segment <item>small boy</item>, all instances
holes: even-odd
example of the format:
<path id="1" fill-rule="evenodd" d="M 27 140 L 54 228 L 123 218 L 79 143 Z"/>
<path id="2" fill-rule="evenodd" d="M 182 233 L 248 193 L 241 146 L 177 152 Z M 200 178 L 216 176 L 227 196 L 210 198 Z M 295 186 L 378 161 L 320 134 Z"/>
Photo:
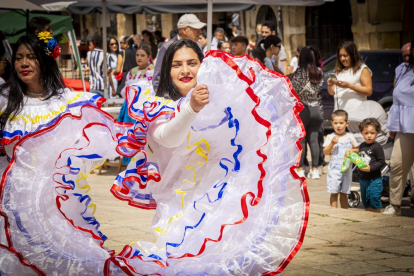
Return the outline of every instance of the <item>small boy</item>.
<path id="1" fill-rule="evenodd" d="M 352 134 L 346 132 L 346 128 L 349 124 L 347 111 L 341 110 L 337 110 L 332 113 L 331 123 L 334 129 L 335 133 L 327 135 L 323 145 L 323 151 L 325 155 L 332 155 L 328 168 L 327 185 L 327 191 L 331 193 L 330 200 L 330 206 L 337 208 L 338 206 L 338 194 L 339 192 L 341 208 L 348 209 L 348 200 L 347 196 L 352 191 L 350 191 L 352 179 L 352 171 L 350 170 L 343 174 L 340 170 L 344 159 L 346 150 L 358 152 L 358 143 Z"/>
<path id="2" fill-rule="evenodd" d="M 382 204 L 380 200 L 383 188 L 381 172 L 382 168 L 386 166 L 384 152 L 383 148 L 375 141 L 378 134 L 381 130 L 381 126 L 377 119 L 373 118 L 367 118 L 362 121 L 359 126 L 359 129 L 365 140 L 359 147 L 360 156 L 367 166 L 367 167 L 361 169 L 360 185 L 361 189 L 361 198 L 366 211 L 379 212 L 382 207 Z"/>

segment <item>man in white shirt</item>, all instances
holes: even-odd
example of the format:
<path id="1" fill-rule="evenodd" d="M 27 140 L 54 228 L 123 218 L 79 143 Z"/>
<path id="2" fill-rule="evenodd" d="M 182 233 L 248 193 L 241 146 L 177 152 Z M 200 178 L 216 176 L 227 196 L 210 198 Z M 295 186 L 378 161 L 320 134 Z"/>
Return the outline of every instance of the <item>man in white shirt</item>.
<path id="1" fill-rule="evenodd" d="M 222 28 L 216 28 L 214 32 L 214 36 L 211 43 L 211 50 L 218 50 L 218 46 L 219 42 L 223 42 L 224 40 L 224 29 Z"/>
<path id="2" fill-rule="evenodd" d="M 262 25 L 261 32 L 262 37 L 264 40 L 267 36 L 272 35 L 276 35 L 276 24 L 273 24 L 275 23 L 269 21 L 265 21 Z M 287 56 L 284 48 L 282 44 L 281 47 L 278 57 L 278 59 L 281 63 L 283 67 L 283 72 L 287 72 L 287 67 L 288 65 L 287 60 Z"/>
<path id="3" fill-rule="evenodd" d="M 201 29 L 206 26 L 206 23 L 201 22 L 194 14 L 185 14 L 181 16 L 177 24 L 178 31 L 178 35 L 176 37 L 172 38 L 167 42 L 163 43 L 158 52 L 157 59 L 154 70 L 153 80 L 152 82 L 155 93 L 157 90 L 160 78 L 161 67 L 164 55 L 169 46 L 176 41 L 182 39 L 189 39 L 197 43 L 199 39 L 201 33 Z"/>

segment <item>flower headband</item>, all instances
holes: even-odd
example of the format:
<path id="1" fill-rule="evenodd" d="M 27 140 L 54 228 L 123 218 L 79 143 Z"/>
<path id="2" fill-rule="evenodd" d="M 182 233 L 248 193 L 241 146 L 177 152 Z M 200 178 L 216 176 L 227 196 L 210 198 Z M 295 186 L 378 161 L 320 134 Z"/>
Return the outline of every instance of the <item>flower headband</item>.
<path id="1" fill-rule="evenodd" d="M 45 50 L 46 54 L 50 56 L 54 59 L 55 59 L 61 55 L 61 52 L 57 42 L 56 39 L 51 36 L 50 32 L 40 32 L 38 35 L 39 40 L 43 41 L 46 45 Z"/>

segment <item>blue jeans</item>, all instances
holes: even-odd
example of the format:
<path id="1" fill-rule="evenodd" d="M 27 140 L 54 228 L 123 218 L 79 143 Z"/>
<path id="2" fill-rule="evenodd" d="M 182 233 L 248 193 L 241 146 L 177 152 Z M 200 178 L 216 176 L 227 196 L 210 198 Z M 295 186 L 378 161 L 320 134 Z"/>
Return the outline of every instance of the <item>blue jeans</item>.
<path id="1" fill-rule="evenodd" d="M 365 208 L 380 209 L 382 208 L 382 203 L 380 199 L 383 189 L 382 179 L 381 177 L 373 180 L 365 180 L 361 179 L 360 181 L 361 195 L 362 201 Z"/>

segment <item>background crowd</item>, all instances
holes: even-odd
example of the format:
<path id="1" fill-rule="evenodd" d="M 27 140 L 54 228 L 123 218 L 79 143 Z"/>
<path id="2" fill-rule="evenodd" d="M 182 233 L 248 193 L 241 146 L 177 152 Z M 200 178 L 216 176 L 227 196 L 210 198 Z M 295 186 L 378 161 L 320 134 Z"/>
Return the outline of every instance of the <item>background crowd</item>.
<path id="1" fill-rule="evenodd" d="M 229 36 L 222 28 L 215 28 L 212 41 L 207 41 L 206 25 L 193 14 L 185 14 L 178 20 L 177 29 L 171 30 L 169 38 L 163 38 L 160 31 L 150 32 L 145 30 L 140 34 L 118 37 L 110 37 L 105 43 L 98 33 L 91 36 L 87 30 L 83 31 L 81 41 L 84 45 L 89 45 L 84 71 L 90 71 L 90 91 L 102 95 L 104 91 L 104 74 L 108 74 L 110 97 L 125 97 L 125 86 L 144 78 L 151 82 L 157 94 L 162 76 L 161 68 L 166 51 L 175 41 L 186 39 L 196 42 L 205 55 L 210 44 L 210 50 L 219 50 L 237 56 L 248 55 L 262 63 L 264 67 L 281 75 L 287 76 L 303 104 L 304 108 L 300 115 L 306 135 L 301 144 L 304 151 L 301 157 L 297 172 L 300 177 L 319 179 L 326 164 L 324 150 L 326 146 L 325 131 L 323 124 L 324 113 L 321 97 L 321 88 L 324 82 L 323 62 L 319 50 L 311 45 L 297 48 L 289 64 L 282 39 L 277 36 L 275 23 L 264 21 L 261 25 L 261 34 L 257 37 L 246 38 L 235 26 Z M 402 47 L 403 63 L 396 68 L 393 98 L 394 103 L 389 113 L 387 126 L 381 126 L 376 135 L 387 136 L 387 142 L 395 141 L 391 157 L 390 204 L 384 213 L 393 214 L 399 213 L 408 173 L 414 162 L 414 124 L 412 120 L 414 113 L 414 56 L 411 42 Z M 338 45 L 334 74 L 329 75 L 327 80 L 328 92 L 334 98 L 335 110 L 346 111 L 345 124 L 349 124 L 348 117 L 355 117 L 364 106 L 368 105 L 367 98 L 372 95 L 372 72 L 365 63 L 358 52 L 357 45 L 351 41 L 346 41 Z M 6 55 L 2 54 L 0 62 L 0 82 L 7 82 L 12 66 L 7 60 Z M 37 18 L 32 24 L 33 33 L 46 30 L 52 32 L 49 19 Z M 129 121 L 125 103 L 120 114 L 120 121 Z M 102 44 L 107 43 L 108 57 L 103 56 Z M 108 72 L 103 72 L 104 61 L 108 63 Z M 334 131 L 338 134 L 334 124 L 334 117 L 331 118 Z M 337 192 L 347 195 L 349 191 L 341 190 Z M 307 160 L 307 150 L 309 150 L 311 158 Z M 360 135 L 364 136 L 362 127 Z"/>

